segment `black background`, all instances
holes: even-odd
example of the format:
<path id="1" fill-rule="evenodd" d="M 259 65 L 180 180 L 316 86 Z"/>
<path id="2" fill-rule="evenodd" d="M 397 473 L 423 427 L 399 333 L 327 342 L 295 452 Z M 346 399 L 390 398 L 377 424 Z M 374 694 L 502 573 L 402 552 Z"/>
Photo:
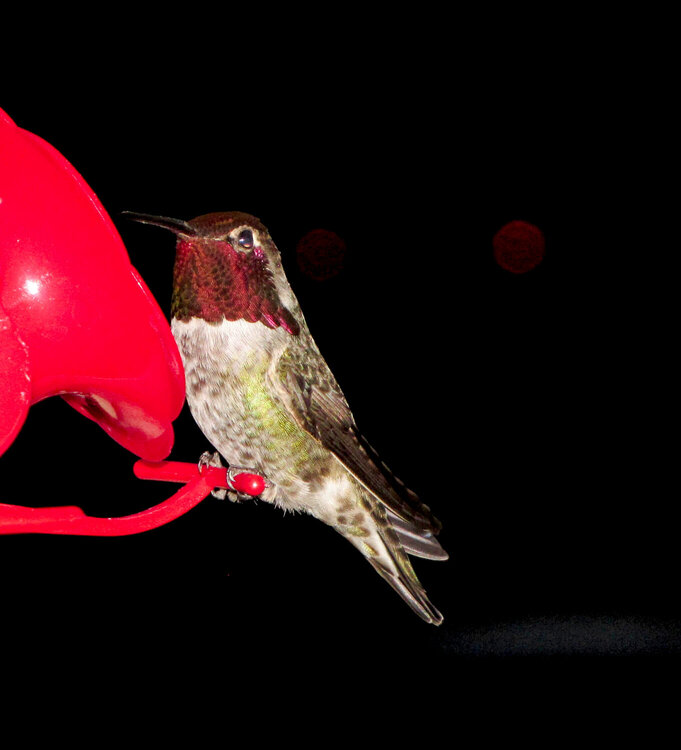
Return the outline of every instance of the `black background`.
<path id="1" fill-rule="evenodd" d="M 678 557 L 670 493 L 655 486 L 648 462 L 658 435 L 649 422 L 657 395 L 645 320 L 648 302 L 640 237 L 648 199 L 620 81 L 582 35 L 577 56 L 570 43 L 558 49 L 550 27 L 540 46 L 532 34 L 478 32 L 472 43 L 465 28 L 432 40 L 436 24 L 412 29 L 405 18 L 401 27 L 355 25 L 344 34 L 286 37 L 274 51 L 255 35 L 233 27 L 159 36 L 146 62 L 106 76 L 93 64 L 94 79 L 42 72 L 0 102 L 14 122 L 48 140 L 79 170 L 114 219 L 132 260 L 167 314 L 169 307 L 174 244 L 169 234 L 123 220 L 124 209 L 190 219 L 208 211 L 241 209 L 259 216 L 271 231 L 311 330 L 352 406 L 358 425 L 392 468 L 428 503 L 444 524 L 441 540 L 451 557 L 445 564 L 416 560 L 417 573 L 446 620 L 439 629 L 423 624 L 339 535 L 310 518 L 283 514 L 263 503 L 234 505 L 209 498 L 183 518 L 152 532 L 119 540 L 11 535 L 0 540 L 6 627 L 96 647 L 97 653 L 172 656 L 172 660 L 222 665 L 262 655 L 321 660 L 332 654 L 351 665 L 359 652 L 390 663 L 442 669 L 504 657 L 668 656 L 679 652 Z M 131 455 L 57 398 L 33 406 L 20 436 L 1 459 L 4 501 L 28 505 L 77 504 L 93 515 L 121 515 L 157 503 L 172 487 L 133 479 Z M 546 258 L 526 275 L 512 275 L 495 265 L 490 244 L 497 229 L 515 218 L 534 223 L 546 235 Z M 343 273 L 324 283 L 305 277 L 296 266 L 295 245 L 315 227 L 335 231 L 348 246 Z M 208 446 L 186 411 L 177 422 L 173 459 L 194 461 Z M 131 31 L 118 53 L 146 46 L 149 37 Z"/>

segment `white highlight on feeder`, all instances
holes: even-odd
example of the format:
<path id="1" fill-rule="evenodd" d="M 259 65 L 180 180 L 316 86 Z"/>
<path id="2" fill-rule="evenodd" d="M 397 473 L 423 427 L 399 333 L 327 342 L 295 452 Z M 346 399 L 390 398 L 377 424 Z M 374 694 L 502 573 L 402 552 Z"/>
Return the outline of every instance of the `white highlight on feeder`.
<path id="1" fill-rule="evenodd" d="M 27 279 L 23 286 L 24 290 L 31 296 L 35 296 L 39 294 L 41 286 L 39 281 L 31 279 Z"/>

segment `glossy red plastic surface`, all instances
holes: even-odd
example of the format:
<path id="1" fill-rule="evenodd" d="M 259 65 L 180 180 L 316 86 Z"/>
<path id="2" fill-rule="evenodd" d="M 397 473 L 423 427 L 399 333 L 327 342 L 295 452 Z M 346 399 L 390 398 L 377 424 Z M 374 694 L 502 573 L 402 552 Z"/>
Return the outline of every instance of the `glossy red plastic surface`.
<path id="1" fill-rule="evenodd" d="M 0 504 L 0 534 L 40 533 L 45 534 L 98 536 L 120 536 L 141 533 L 164 525 L 184 514 L 203 500 L 213 489 L 210 476 L 204 476 L 195 471 L 195 476 L 185 486 L 163 502 L 137 514 L 114 518 L 103 518 L 87 516 L 79 507 L 69 506 L 38 508 Z"/>
<path id="2" fill-rule="evenodd" d="M 265 479 L 258 474 L 234 467 L 226 468 L 214 467 L 202 465 L 200 469 L 195 465 L 182 462 L 168 461 L 158 462 L 138 461 L 134 466 L 135 475 L 141 479 L 148 479 L 160 481 L 188 482 L 196 476 L 197 471 L 201 474 L 210 478 L 213 487 L 225 488 L 253 496 L 259 496 L 267 486 Z"/>
<path id="3" fill-rule="evenodd" d="M 35 533 L 101 536 L 116 536 L 140 533 L 168 523 L 200 503 L 216 486 L 254 495 L 260 494 L 267 484 L 261 476 L 245 471 L 163 461 L 173 446 L 172 424 L 184 403 L 184 376 L 180 356 L 163 313 L 131 263 L 117 231 L 93 192 L 66 159 L 41 138 L 21 129 L 0 109 L 0 455 L 10 446 L 24 422 L 31 404 L 57 394 L 83 414 L 96 422 L 113 438 L 142 459 L 134 465 L 138 478 L 186 483 L 184 487 L 163 502 L 137 514 L 116 518 L 89 517 L 77 506 L 34 508 L 0 503 L 0 534 Z"/>
<path id="4" fill-rule="evenodd" d="M 241 493 L 256 496 L 260 495 L 264 490 L 266 486 L 265 480 L 258 474 L 248 472 L 244 472 L 236 475 L 230 483 L 231 487 Z"/>
<path id="5" fill-rule="evenodd" d="M 222 468 L 202 465 L 200 469 L 196 465 L 183 462 L 167 461 L 158 462 L 138 461 L 135 465 L 134 470 L 137 477 L 143 479 L 150 479 L 159 481 L 190 482 L 198 473 L 210 479 L 213 488 L 223 488 L 235 490 L 240 493 L 255 496 L 260 495 L 268 485 L 265 479 L 260 475 L 236 467 Z"/>
<path id="6" fill-rule="evenodd" d="M 259 475 L 243 472 L 236 474 L 233 479 L 228 476 L 229 470 L 224 468 L 206 467 L 199 469 L 197 464 L 171 461 L 156 462 L 138 461 L 134 467 L 135 475 L 141 479 L 186 483 L 184 487 L 163 502 L 136 514 L 114 518 L 103 518 L 87 516 L 80 508 L 73 506 L 31 508 L 0 503 L 0 534 L 38 533 L 47 534 L 101 536 L 120 536 L 141 533 L 166 524 L 187 512 L 198 504 L 215 488 L 229 488 L 253 495 L 259 494 L 265 487 L 265 482 Z"/>
<path id="7" fill-rule="evenodd" d="M 58 394 L 77 410 L 100 425 L 111 437 L 138 456 L 156 462 L 169 454 L 173 443 L 172 423 L 184 403 L 184 378 L 181 360 L 165 317 L 134 267 L 111 220 L 88 185 L 65 158 L 44 140 L 20 128 L 0 109 L 0 343 L 0 455 L 11 444 L 24 421 L 30 404 Z"/>

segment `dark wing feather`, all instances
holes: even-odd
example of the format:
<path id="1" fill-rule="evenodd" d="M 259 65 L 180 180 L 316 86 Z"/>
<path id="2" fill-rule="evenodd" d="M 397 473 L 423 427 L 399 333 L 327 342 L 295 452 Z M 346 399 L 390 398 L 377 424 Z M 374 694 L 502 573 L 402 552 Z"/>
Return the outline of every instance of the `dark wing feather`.
<path id="1" fill-rule="evenodd" d="M 358 431 L 348 405 L 343 394 L 309 334 L 302 333 L 282 355 L 277 364 L 278 387 L 285 389 L 284 400 L 297 423 L 337 456 L 353 475 L 388 508 L 392 514 L 416 527 L 422 539 L 420 546 L 428 545 L 428 539 L 440 530 L 441 525 L 424 503 L 389 471 Z M 443 559 L 447 556 L 434 538 L 430 544 L 432 558 Z M 304 343 L 313 348 L 318 356 L 306 356 L 301 339 L 308 339 Z M 413 554 L 420 554 L 414 549 Z"/>

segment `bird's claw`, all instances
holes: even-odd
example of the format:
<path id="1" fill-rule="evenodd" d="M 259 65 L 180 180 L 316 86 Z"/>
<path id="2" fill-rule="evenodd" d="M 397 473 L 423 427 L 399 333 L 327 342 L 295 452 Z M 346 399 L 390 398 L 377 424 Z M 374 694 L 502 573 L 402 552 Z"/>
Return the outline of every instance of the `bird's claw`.
<path id="1" fill-rule="evenodd" d="M 203 468 L 209 466 L 219 468 L 223 468 L 222 461 L 219 452 L 204 451 L 201 455 L 198 462 L 198 470 L 200 474 Z"/>
<path id="2" fill-rule="evenodd" d="M 204 467 L 224 468 L 219 452 L 204 451 L 201 455 L 198 462 L 198 470 L 200 474 Z M 222 500 L 229 496 L 230 500 L 235 501 L 237 500 L 236 493 L 224 488 L 215 488 L 211 491 L 211 495 L 216 498 Z"/>
<path id="3" fill-rule="evenodd" d="M 210 493 L 215 497 L 222 500 L 226 498 L 233 502 L 240 502 L 246 499 L 252 499 L 252 495 L 241 492 L 234 488 L 233 483 L 237 476 L 244 473 L 251 474 L 259 474 L 255 469 L 230 465 L 227 469 L 226 476 L 228 488 L 214 488 Z M 198 467 L 199 473 L 207 466 L 219 468 L 225 468 L 219 452 L 214 452 L 206 451 L 199 457 Z M 266 489 L 272 485 L 263 477 Z"/>

